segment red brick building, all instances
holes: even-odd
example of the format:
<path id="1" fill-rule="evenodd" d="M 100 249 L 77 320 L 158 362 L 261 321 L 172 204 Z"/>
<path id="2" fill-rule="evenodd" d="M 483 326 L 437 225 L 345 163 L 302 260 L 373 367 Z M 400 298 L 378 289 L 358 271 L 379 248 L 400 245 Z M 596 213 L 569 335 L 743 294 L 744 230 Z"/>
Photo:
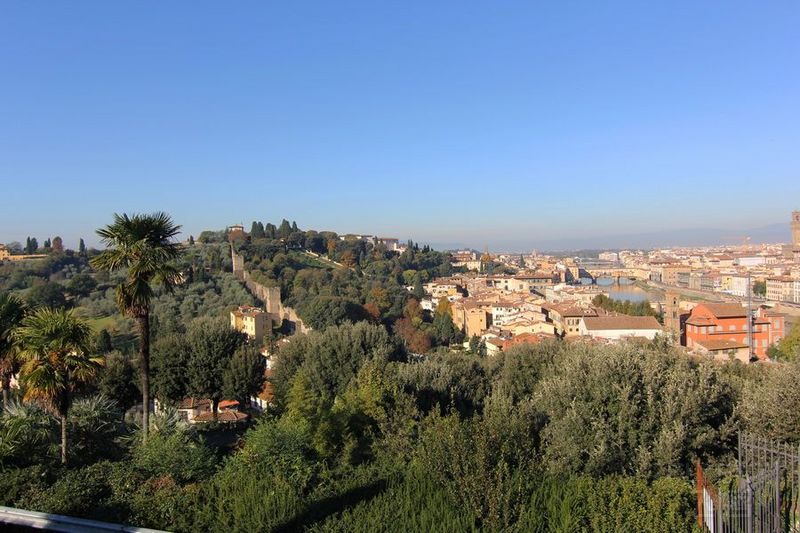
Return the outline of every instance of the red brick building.
<path id="1" fill-rule="evenodd" d="M 686 346 L 691 349 L 697 349 L 703 351 L 713 351 L 713 347 L 725 344 L 720 341 L 726 341 L 740 345 L 748 345 L 747 310 L 739 304 L 731 303 L 702 303 L 694 307 L 685 323 L 685 332 Z M 760 359 L 765 359 L 768 347 L 783 338 L 784 334 L 785 321 L 783 316 L 770 312 L 763 308 L 759 308 L 753 321 L 753 352 Z"/>

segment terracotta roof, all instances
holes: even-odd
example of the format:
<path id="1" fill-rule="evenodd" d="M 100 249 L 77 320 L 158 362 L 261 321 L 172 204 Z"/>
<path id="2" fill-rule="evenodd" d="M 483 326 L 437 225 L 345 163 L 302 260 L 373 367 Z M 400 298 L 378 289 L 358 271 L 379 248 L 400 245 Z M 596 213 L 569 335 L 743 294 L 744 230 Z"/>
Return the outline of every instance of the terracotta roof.
<path id="1" fill-rule="evenodd" d="M 542 309 L 549 311 L 554 311 L 564 317 L 573 317 L 596 316 L 599 314 L 597 309 L 593 308 L 583 308 L 567 303 L 562 304 L 558 303 L 550 303 L 541 305 Z"/>
<path id="2" fill-rule="evenodd" d="M 746 316 L 746 312 L 745 308 L 738 304 L 732 303 L 704 303 L 703 305 L 718 318 L 727 318 L 742 317 Z"/>
<path id="3" fill-rule="evenodd" d="M 239 402 L 235 400 L 223 400 L 219 402 L 218 408 L 221 409 L 227 409 L 233 407 L 237 407 L 239 406 Z"/>
<path id="4" fill-rule="evenodd" d="M 526 343 L 538 343 L 546 339 L 556 339 L 555 335 L 543 333 L 522 333 L 513 337 L 507 342 L 511 345 L 521 344 Z"/>
<path id="5" fill-rule="evenodd" d="M 190 397 L 191 398 L 185 398 L 178 403 L 177 409 L 211 409 L 211 399 L 206 399 Z"/>
<path id="6" fill-rule="evenodd" d="M 652 329 L 663 329 L 654 317 L 650 316 L 637 316 L 619 315 L 617 316 L 591 317 L 584 317 L 583 320 L 585 325 L 588 330 L 616 330 L 639 329 L 643 330 Z"/>
<path id="7" fill-rule="evenodd" d="M 710 339 L 706 340 L 698 341 L 695 342 L 709 351 L 715 351 L 748 348 L 747 344 L 727 339 Z"/>
<path id="8" fill-rule="evenodd" d="M 686 319 L 686 324 L 700 326 L 705 326 L 716 325 L 716 322 L 711 319 L 705 317 L 701 317 L 690 317 L 687 321 Z"/>
<path id="9" fill-rule="evenodd" d="M 218 411 L 216 421 L 221 422 L 237 422 L 245 420 L 249 418 L 249 414 L 236 411 L 229 410 L 225 411 Z M 206 411 L 194 417 L 193 422 L 209 422 L 214 421 L 214 414 L 210 411 Z"/>

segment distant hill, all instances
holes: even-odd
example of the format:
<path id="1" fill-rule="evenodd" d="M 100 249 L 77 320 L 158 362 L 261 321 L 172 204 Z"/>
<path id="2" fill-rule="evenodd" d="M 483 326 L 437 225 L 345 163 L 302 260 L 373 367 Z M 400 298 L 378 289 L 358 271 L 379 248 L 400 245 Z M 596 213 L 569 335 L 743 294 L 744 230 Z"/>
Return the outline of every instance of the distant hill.
<path id="1" fill-rule="evenodd" d="M 733 244 L 741 244 L 743 236 L 750 237 L 751 244 L 788 242 L 790 238 L 790 230 L 788 224 L 774 224 L 745 230 L 735 229 L 695 228 L 623 235 L 613 235 L 596 238 L 578 238 L 555 241 L 543 242 L 538 245 L 538 249 L 562 250 L 588 248 L 648 248 L 682 246 L 703 246 Z"/>
<path id="2" fill-rule="evenodd" d="M 560 251 L 590 249 L 613 249 L 636 248 L 646 249 L 663 247 L 684 246 L 736 245 L 741 243 L 744 236 L 750 237 L 752 244 L 769 243 L 788 243 L 791 237 L 789 225 L 784 222 L 749 229 L 692 228 L 640 233 L 611 235 L 599 237 L 579 237 L 564 239 L 540 240 L 521 237 L 494 240 L 488 244 L 491 251 L 522 252 L 534 249 L 544 251 Z M 445 249 L 474 248 L 482 251 L 486 243 L 430 243 L 433 248 L 441 250 Z"/>

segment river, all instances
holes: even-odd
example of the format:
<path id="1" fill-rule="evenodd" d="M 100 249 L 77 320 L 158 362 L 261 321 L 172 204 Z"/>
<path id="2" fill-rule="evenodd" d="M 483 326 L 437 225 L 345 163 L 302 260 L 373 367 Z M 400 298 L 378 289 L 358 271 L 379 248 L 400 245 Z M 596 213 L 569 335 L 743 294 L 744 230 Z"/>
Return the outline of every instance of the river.
<path id="1" fill-rule="evenodd" d="M 651 302 L 659 301 L 659 295 L 650 292 L 632 283 L 626 284 L 618 284 L 613 282 L 605 283 L 600 282 L 597 286 L 608 292 L 611 299 L 621 301 L 627 300 L 633 302 L 639 302 L 647 300 Z"/>

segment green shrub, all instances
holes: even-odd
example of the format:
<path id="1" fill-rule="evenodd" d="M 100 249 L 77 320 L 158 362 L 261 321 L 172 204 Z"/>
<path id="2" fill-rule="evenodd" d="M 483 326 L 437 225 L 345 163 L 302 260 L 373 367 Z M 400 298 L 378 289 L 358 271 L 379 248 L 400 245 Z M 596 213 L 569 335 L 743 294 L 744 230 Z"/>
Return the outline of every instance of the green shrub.
<path id="1" fill-rule="evenodd" d="M 9 469 L 4 471 L 0 471 L 0 505 L 5 506 L 14 507 L 21 505 L 27 494 L 40 492 L 47 488 L 48 482 L 48 470 L 45 466 L 39 465 L 29 467 Z"/>
<path id="2" fill-rule="evenodd" d="M 62 471 L 55 482 L 50 486 L 41 490 L 29 492 L 24 499 L 17 503 L 22 507 L 28 509 L 49 513 L 92 518 L 100 518 L 104 514 L 99 509 L 111 495 L 111 488 L 107 480 L 113 465 L 107 462 L 100 462 L 84 468 Z"/>
<path id="3" fill-rule="evenodd" d="M 404 532 L 419 531 L 438 533 L 470 531 L 476 530 L 472 516 L 461 508 L 458 501 L 431 476 L 418 466 L 411 466 L 404 476 L 396 476 L 390 480 L 384 490 L 378 490 L 381 486 L 370 492 L 365 492 L 357 504 L 338 513 L 317 524 L 311 526 L 308 530 L 318 533 L 348 532 L 365 533 L 388 531 Z"/>
<path id="4" fill-rule="evenodd" d="M 164 432 L 152 432 L 146 442 L 140 442 L 134 448 L 132 454 L 132 461 L 134 466 L 149 477 L 159 477 L 168 476 L 180 483 L 185 483 L 205 479 L 213 473 L 216 467 L 216 461 L 213 453 L 209 448 L 185 431 Z"/>
<path id="5" fill-rule="evenodd" d="M 70 409 L 69 415 L 70 455 L 74 463 L 89 464 L 102 459 L 111 459 L 118 458 L 122 451 L 116 439 L 123 433 L 121 421 L 121 413 L 116 402 L 102 395 L 97 395 L 87 398 L 82 398 L 75 401 Z"/>
<path id="6" fill-rule="evenodd" d="M 597 479 L 587 477 L 567 478 L 548 477 L 539 481 L 532 493 L 528 504 L 513 528 L 515 531 L 556 532 L 589 531 L 603 533 L 635 531 L 645 533 L 691 532 L 696 518 L 696 501 L 692 486 L 686 481 L 674 478 L 661 478 L 651 484 L 640 478 L 611 476 Z"/>

